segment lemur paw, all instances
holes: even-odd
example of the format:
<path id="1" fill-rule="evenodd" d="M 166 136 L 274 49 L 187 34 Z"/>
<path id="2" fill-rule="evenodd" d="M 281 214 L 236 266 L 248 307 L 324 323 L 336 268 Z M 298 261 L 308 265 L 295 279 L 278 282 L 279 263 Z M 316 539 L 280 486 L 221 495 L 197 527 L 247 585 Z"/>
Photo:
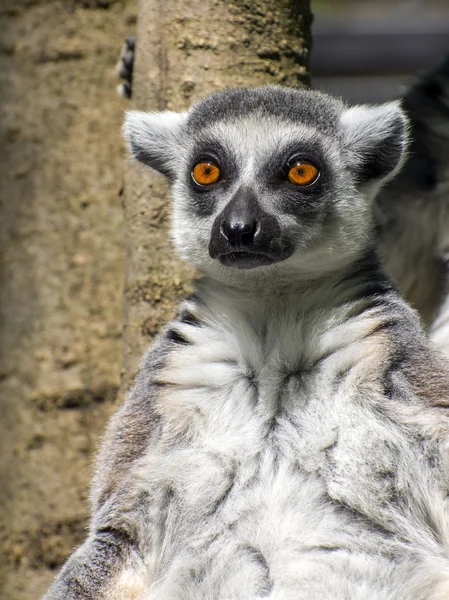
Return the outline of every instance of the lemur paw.
<path id="1" fill-rule="evenodd" d="M 131 98 L 132 94 L 132 81 L 133 75 L 134 57 L 136 38 L 133 34 L 126 38 L 121 50 L 119 62 L 117 63 L 116 70 L 118 77 L 125 81 L 117 86 L 117 91 L 121 97 Z"/>

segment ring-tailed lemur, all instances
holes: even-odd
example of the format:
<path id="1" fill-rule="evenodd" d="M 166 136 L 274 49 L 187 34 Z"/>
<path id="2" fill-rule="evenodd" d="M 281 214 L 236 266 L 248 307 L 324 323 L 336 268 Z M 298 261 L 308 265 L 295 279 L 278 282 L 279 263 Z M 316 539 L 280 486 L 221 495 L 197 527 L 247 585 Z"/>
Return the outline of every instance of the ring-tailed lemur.
<path id="1" fill-rule="evenodd" d="M 387 274 L 399 285 L 401 291 L 418 311 L 434 342 L 449 355 L 449 292 L 447 266 L 449 250 L 449 216 L 448 203 L 449 187 L 449 55 L 437 68 L 418 79 L 407 91 L 402 100 L 402 106 L 409 120 L 411 133 L 411 142 L 409 154 L 399 175 L 385 185 L 376 199 L 374 205 L 378 226 L 378 241 Z M 129 36 L 124 42 L 117 67 L 117 75 L 125 81 L 118 86 L 119 95 L 130 98 L 132 94 L 132 81 L 135 45 L 135 36 Z"/>
<path id="2" fill-rule="evenodd" d="M 414 311 L 405 303 L 383 271 L 377 252 L 372 203 L 377 191 L 400 170 L 407 142 L 407 121 L 398 103 L 352 107 L 318 92 L 267 87 L 219 92 L 196 104 L 187 113 L 128 113 L 125 129 L 131 151 L 137 159 L 168 177 L 173 187 L 173 239 L 179 254 L 203 272 L 196 293 L 181 304 L 178 317 L 168 325 L 144 358 L 133 389 L 110 424 L 99 456 L 93 490 L 93 514 L 88 539 L 71 557 L 44 598 L 48 600 L 103 599 L 182 600 L 442 600 L 449 597 L 449 414 L 449 371 L 441 356 L 432 347 Z"/>
<path id="3" fill-rule="evenodd" d="M 447 261 L 449 252 L 449 56 L 436 69 L 419 79 L 404 96 L 402 105 L 411 123 L 411 142 L 406 162 L 400 174 L 386 185 L 376 199 L 375 208 L 379 231 L 380 245 L 387 272 L 398 283 L 403 294 L 417 308 L 433 339 L 443 351 L 449 354 L 449 305 L 445 299 L 449 297 Z"/>

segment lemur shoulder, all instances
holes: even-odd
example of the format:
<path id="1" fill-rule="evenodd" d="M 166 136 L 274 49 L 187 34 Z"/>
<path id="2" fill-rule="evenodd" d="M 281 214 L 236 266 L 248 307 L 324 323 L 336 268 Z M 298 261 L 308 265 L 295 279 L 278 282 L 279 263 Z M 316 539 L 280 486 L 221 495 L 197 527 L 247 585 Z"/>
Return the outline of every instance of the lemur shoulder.
<path id="1" fill-rule="evenodd" d="M 144 357 L 135 385 L 109 426 L 97 464 L 92 493 L 92 519 L 88 538 L 68 561 L 44 599 L 243 600 L 269 598 L 273 600 L 442 600 L 449 597 L 449 415 L 449 374 L 446 363 L 430 343 L 417 317 L 385 274 L 378 254 L 373 202 L 381 187 L 400 170 L 408 140 L 406 115 L 397 103 L 352 107 L 321 93 L 269 87 L 221 91 L 195 104 L 186 113 L 128 113 L 125 132 L 134 157 L 169 178 L 173 192 L 173 240 L 178 253 L 202 272 L 196 293 L 181 304 L 177 318 L 170 322 Z"/>

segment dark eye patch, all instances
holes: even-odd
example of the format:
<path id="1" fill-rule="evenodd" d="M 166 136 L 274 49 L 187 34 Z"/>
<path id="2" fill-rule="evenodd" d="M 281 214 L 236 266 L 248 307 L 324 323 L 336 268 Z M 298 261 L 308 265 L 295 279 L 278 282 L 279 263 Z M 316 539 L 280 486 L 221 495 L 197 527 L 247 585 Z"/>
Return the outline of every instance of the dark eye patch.
<path id="1" fill-rule="evenodd" d="M 288 177 L 288 173 L 291 166 L 295 161 L 301 161 L 315 165 L 321 172 L 322 166 L 325 162 L 322 150 L 318 143 L 304 142 L 298 140 L 289 144 L 275 148 L 273 152 L 260 166 L 258 178 L 262 178 L 267 185 L 281 183 Z"/>
<path id="2" fill-rule="evenodd" d="M 331 170 L 328 166 L 328 161 L 320 144 L 309 141 L 305 142 L 300 140 L 288 144 L 277 150 L 276 154 L 272 156 L 260 166 L 258 177 L 271 193 L 272 200 L 278 209 L 285 213 L 303 219 L 310 219 L 314 220 L 328 202 L 328 193 L 333 179 Z M 297 162 L 309 163 L 315 166 L 320 174 L 314 181 L 312 185 L 294 185 L 289 178 L 290 167 Z"/>
<path id="3" fill-rule="evenodd" d="M 185 175 L 187 179 L 191 192 L 190 196 L 193 208 L 197 216 L 210 216 L 214 211 L 217 204 L 222 197 L 223 192 L 227 189 L 238 176 L 238 168 L 237 163 L 230 149 L 225 146 L 222 142 L 217 140 L 212 137 L 205 136 L 203 139 L 198 141 L 193 148 L 188 167 L 188 171 Z M 212 185 L 208 186 L 198 186 L 192 178 L 192 170 L 198 163 L 205 162 L 210 161 L 219 166 L 220 172 L 220 177 L 218 181 Z"/>

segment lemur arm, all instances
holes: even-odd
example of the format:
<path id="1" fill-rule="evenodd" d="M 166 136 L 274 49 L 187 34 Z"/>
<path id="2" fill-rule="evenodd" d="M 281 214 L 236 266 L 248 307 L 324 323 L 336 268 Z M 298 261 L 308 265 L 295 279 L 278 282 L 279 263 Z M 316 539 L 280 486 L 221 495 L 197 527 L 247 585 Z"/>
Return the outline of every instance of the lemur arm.
<path id="1" fill-rule="evenodd" d="M 109 424 L 98 458 L 92 493 L 92 517 L 89 536 L 83 544 L 69 559 L 42 600 L 123 600 L 133 596 L 134 587 L 139 585 L 138 567 L 140 563 L 139 552 L 139 541 L 128 525 L 132 520 L 131 512 L 138 510 L 139 498 L 130 482 L 133 464 L 138 461 L 154 436 L 158 420 L 154 406 L 158 386 L 155 382 L 156 375 L 162 363 L 168 341 L 161 338 L 145 355 L 133 387 L 123 404 Z M 134 574 L 127 582 L 122 576 L 127 570 Z"/>
<path id="2" fill-rule="evenodd" d="M 125 563 L 126 558 L 129 554 L 129 542 L 121 533 L 105 530 L 90 536 L 84 543 L 69 559 L 42 600 L 98 600 L 102 598 L 113 599 L 114 595 L 112 582 L 117 578 Z"/>

